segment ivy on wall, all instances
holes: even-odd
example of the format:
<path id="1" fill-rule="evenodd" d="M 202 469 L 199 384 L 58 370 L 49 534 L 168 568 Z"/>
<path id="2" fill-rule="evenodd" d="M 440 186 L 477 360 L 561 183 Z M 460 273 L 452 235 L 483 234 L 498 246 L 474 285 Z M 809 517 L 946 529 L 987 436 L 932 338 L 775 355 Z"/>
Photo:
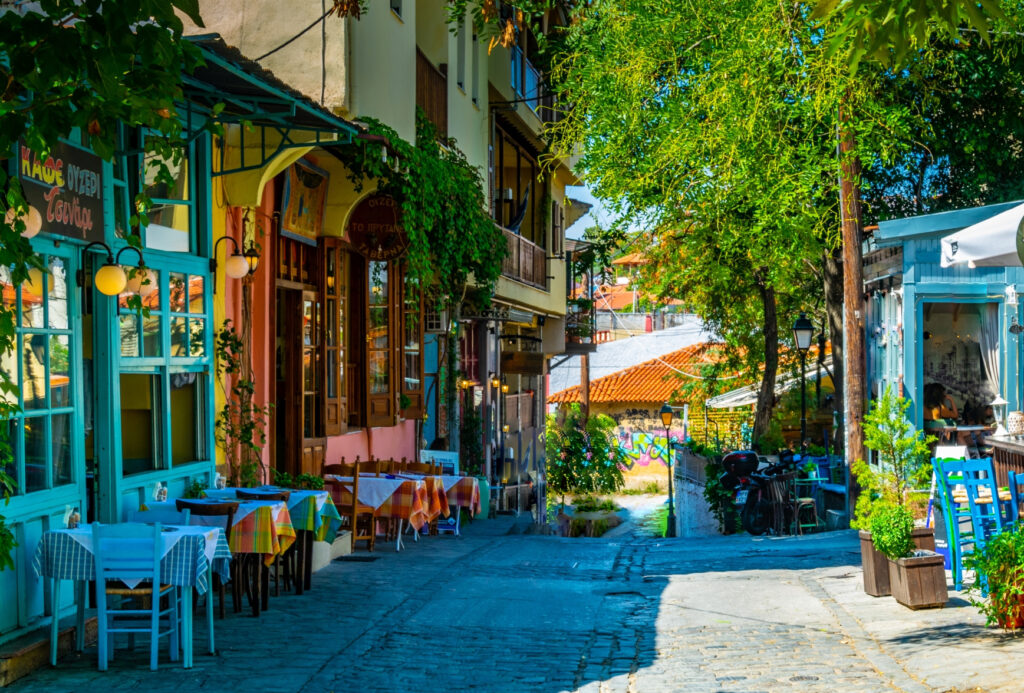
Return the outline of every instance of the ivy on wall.
<path id="1" fill-rule="evenodd" d="M 411 274 L 426 286 L 436 285 L 439 308 L 449 308 L 459 303 L 470 276 L 489 298 L 500 274 L 507 247 L 502 230 L 490 219 L 480 171 L 471 165 L 452 139 L 439 139 L 435 128 L 418 108 L 415 145 L 406 142 L 391 128 L 372 118 L 361 119 L 368 127 L 370 135 L 387 141 L 370 140 L 365 145 L 341 148 L 338 152 L 357 191 L 361 191 L 368 181 L 376 179 L 378 191 L 395 198 L 401 210 L 401 224 L 410 242 L 406 258 Z"/>

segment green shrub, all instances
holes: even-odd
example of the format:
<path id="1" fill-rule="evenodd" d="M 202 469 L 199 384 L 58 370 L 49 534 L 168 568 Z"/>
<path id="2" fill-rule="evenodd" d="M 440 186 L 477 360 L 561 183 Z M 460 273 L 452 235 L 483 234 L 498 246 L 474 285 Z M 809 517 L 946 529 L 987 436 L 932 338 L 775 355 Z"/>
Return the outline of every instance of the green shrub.
<path id="1" fill-rule="evenodd" d="M 911 513 L 903 505 L 877 505 L 871 515 L 870 529 L 873 543 L 876 549 L 891 560 L 896 560 L 911 554 L 914 548 L 912 537 L 914 522 Z"/>
<path id="2" fill-rule="evenodd" d="M 705 484 L 703 495 L 708 504 L 709 508 L 719 524 L 719 531 L 725 534 L 734 533 L 740 530 L 740 517 L 735 507 L 735 490 L 728 489 L 718 480 L 725 470 L 717 459 L 708 463 L 705 467 Z"/>
<path id="3" fill-rule="evenodd" d="M 569 537 L 576 537 L 584 535 L 586 530 L 587 521 L 583 519 L 575 518 L 570 520 L 569 531 Z"/>
<path id="4" fill-rule="evenodd" d="M 1020 615 L 1020 600 L 1024 595 L 1024 534 L 1019 527 L 1014 526 L 989 540 L 984 547 L 965 556 L 964 567 L 975 572 L 977 577 L 973 584 L 965 589 L 972 603 L 985 616 L 988 624 L 998 623 L 1010 631 L 1017 625 L 1014 616 Z M 983 591 L 987 591 L 987 599 L 975 599 L 974 595 Z"/>
<path id="5" fill-rule="evenodd" d="M 545 446 L 548 488 L 551 493 L 562 497 L 574 491 L 588 493 L 608 493 L 617 491 L 623 484 L 622 467 L 626 456 L 619 447 L 614 431 L 616 424 L 612 417 L 596 414 L 585 418 L 578 404 L 572 404 L 555 415 L 548 415 L 546 422 L 546 439 Z"/>
<path id="6" fill-rule="evenodd" d="M 608 531 L 608 521 L 601 519 L 603 520 L 597 520 L 592 523 L 591 537 L 599 537 Z"/>

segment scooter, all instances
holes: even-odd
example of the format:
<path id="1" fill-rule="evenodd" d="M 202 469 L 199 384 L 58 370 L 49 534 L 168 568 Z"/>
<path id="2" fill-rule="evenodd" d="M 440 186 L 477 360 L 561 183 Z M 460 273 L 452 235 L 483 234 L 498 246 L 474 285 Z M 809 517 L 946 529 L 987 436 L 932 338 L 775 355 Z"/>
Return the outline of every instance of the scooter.
<path id="1" fill-rule="evenodd" d="M 801 457 L 791 451 L 783 450 L 779 452 L 779 461 L 760 470 L 749 473 L 737 492 L 736 504 L 740 509 L 741 526 L 749 533 L 756 536 L 762 535 L 767 532 L 771 524 L 773 505 L 768 493 L 768 487 L 776 477 L 793 469 Z"/>

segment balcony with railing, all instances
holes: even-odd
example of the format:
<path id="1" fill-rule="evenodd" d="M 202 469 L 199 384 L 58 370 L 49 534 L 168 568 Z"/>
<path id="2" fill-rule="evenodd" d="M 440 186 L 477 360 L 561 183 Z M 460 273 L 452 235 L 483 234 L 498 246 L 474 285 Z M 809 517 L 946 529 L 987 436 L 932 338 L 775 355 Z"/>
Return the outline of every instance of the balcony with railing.
<path id="1" fill-rule="evenodd" d="M 437 129 L 439 137 L 447 138 L 448 134 L 448 103 L 447 76 L 444 71 L 435 66 L 421 51 L 417 50 L 416 73 L 416 105 L 423 110 L 427 118 Z"/>
<path id="2" fill-rule="evenodd" d="M 594 254 L 589 243 L 582 241 L 567 241 L 567 299 L 565 323 L 566 331 L 565 354 L 585 354 L 595 351 L 599 340 L 596 329 L 596 304 L 594 294 Z"/>
<path id="3" fill-rule="evenodd" d="M 511 51 L 511 86 L 518 99 L 523 99 L 527 106 L 545 123 L 553 123 L 562 120 L 562 109 L 556 102 L 554 95 L 544 88 L 544 80 L 542 74 L 523 53 L 521 46 L 514 46 Z"/>
<path id="4" fill-rule="evenodd" d="M 548 289 L 547 280 L 547 261 L 545 249 L 538 245 L 507 229 L 503 229 L 507 244 L 508 252 L 502 263 L 502 274 L 507 277 L 545 291 Z"/>

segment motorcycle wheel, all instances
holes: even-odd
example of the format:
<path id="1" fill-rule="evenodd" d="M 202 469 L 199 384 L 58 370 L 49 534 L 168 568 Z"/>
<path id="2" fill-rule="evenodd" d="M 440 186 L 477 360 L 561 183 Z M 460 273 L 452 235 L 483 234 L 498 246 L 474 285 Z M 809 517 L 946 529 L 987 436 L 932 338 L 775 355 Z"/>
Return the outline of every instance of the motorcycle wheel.
<path id="1" fill-rule="evenodd" d="M 741 517 L 743 529 L 752 535 L 759 536 L 765 534 L 769 527 L 770 507 L 770 503 L 763 499 L 752 498 L 750 503 L 745 504 Z"/>

